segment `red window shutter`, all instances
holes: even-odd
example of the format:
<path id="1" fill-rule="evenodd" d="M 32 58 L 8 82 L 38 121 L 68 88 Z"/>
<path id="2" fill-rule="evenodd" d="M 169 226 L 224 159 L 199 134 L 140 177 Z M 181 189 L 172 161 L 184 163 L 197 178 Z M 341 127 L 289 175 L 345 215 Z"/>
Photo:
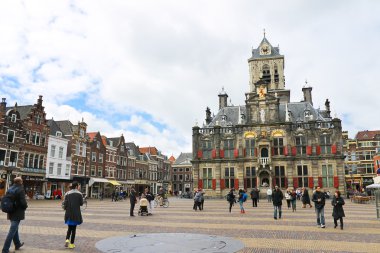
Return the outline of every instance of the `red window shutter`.
<path id="1" fill-rule="evenodd" d="M 288 188 L 288 180 L 286 176 L 285 179 L 285 188 Z"/>
<path id="2" fill-rule="evenodd" d="M 274 176 L 272 179 L 272 187 L 276 186 L 276 179 Z"/>
<path id="3" fill-rule="evenodd" d="M 297 148 L 296 147 L 292 147 L 291 149 L 292 153 L 292 156 L 296 156 L 297 152 Z"/>
<path id="4" fill-rule="evenodd" d="M 215 159 L 216 157 L 216 151 L 214 148 L 212 151 L 212 159 Z"/>
<path id="5" fill-rule="evenodd" d="M 237 179 L 234 180 L 234 186 L 235 184 L 234 188 L 236 189 L 239 189 L 239 180 Z"/>
<path id="6" fill-rule="evenodd" d="M 320 155 L 321 153 L 321 147 L 320 146 L 316 146 L 316 151 L 317 155 Z"/>
<path id="7" fill-rule="evenodd" d="M 224 150 L 221 149 L 220 152 L 220 158 L 224 158 Z"/>
<path id="8" fill-rule="evenodd" d="M 198 150 L 198 157 L 200 160 L 203 156 L 203 154 L 202 150 Z"/>
<path id="9" fill-rule="evenodd" d="M 220 179 L 220 184 L 221 190 L 225 189 L 225 180 L 224 179 Z"/>
<path id="10" fill-rule="evenodd" d="M 336 145 L 332 145 L 331 150 L 332 150 L 332 154 L 336 154 L 337 152 L 337 146 Z"/>
<path id="11" fill-rule="evenodd" d="M 216 179 L 212 179 L 212 189 L 215 190 L 216 188 Z"/>
<path id="12" fill-rule="evenodd" d="M 254 150 L 254 156 L 257 157 L 258 155 L 258 151 L 256 147 Z"/>
<path id="13" fill-rule="evenodd" d="M 240 150 L 236 149 L 234 151 L 234 156 L 236 159 L 239 155 L 239 151 Z"/>
<path id="14" fill-rule="evenodd" d="M 243 156 L 246 157 L 246 148 L 243 148 Z"/>
<path id="15" fill-rule="evenodd" d="M 271 155 L 274 156 L 275 155 L 275 151 L 273 146 L 271 149 Z"/>
<path id="16" fill-rule="evenodd" d="M 334 180 L 333 178 L 334 182 L 334 188 L 339 188 L 339 180 L 338 176 L 334 176 Z"/>
<path id="17" fill-rule="evenodd" d="M 306 149 L 306 154 L 308 155 L 312 155 L 312 147 L 311 146 L 307 146 Z"/>
<path id="18" fill-rule="evenodd" d="M 286 146 L 282 149 L 284 149 L 283 152 L 284 150 L 284 155 L 287 156 L 288 156 L 288 148 Z"/>
<path id="19" fill-rule="evenodd" d="M 314 182 L 313 177 L 310 177 L 308 178 L 309 188 L 313 188 L 314 186 Z"/>
<path id="20" fill-rule="evenodd" d="M 293 177 L 293 186 L 294 188 L 298 188 L 298 177 Z"/>
<path id="21" fill-rule="evenodd" d="M 318 186 L 321 188 L 323 188 L 323 184 L 322 177 L 318 177 Z"/>
<path id="22" fill-rule="evenodd" d="M 203 188 L 203 183 L 202 179 L 199 179 L 198 182 L 198 188 Z"/>

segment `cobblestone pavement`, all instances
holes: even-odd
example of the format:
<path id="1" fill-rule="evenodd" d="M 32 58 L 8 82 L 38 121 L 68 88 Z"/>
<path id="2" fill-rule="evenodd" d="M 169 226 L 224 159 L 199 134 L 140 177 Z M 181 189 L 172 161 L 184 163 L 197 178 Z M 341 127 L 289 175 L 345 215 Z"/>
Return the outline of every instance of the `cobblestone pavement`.
<path id="1" fill-rule="evenodd" d="M 92 253 L 100 252 L 95 248 L 96 241 L 113 236 L 123 236 L 141 233 L 197 233 L 230 237 L 242 241 L 246 247 L 238 253 L 262 252 L 380 252 L 380 220 L 376 219 L 375 204 L 357 204 L 349 202 L 344 206 L 346 215 L 344 230 L 334 229 L 331 214 L 333 209 L 328 202 L 325 209 L 326 229 L 317 228 L 316 223 L 314 208 L 300 208 L 300 202 L 297 202 L 298 208 L 295 213 L 287 209 L 285 200 L 283 207 L 283 218 L 279 220 L 273 220 L 273 206 L 265 200 L 261 200 L 258 204 L 258 208 L 251 207 L 252 203 L 248 200 L 245 204 L 247 213 L 241 215 L 238 205 L 234 206 L 232 213 L 228 213 L 228 203 L 224 200 L 206 200 L 203 212 L 192 210 L 193 200 L 185 199 L 170 198 L 170 208 L 159 207 L 154 210 L 154 215 L 141 217 L 137 216 L 137 208 L 135 209 L 136 217 L 129 217 L 129 201 L 113 202 L 109 200 L 100 201 L 96 200 L 89 200 L 87 211 L 83 212 L 84 223 L 77 228 L 76 247 L 75 252 Z M 26 214 L 26 220 L 21 223 L 19 231 L 21 240 L 25 242 L 25 246 L 18 253 L 69 252 L 64 247 L 66 228 L 63 221 L 64 214 L 59 201 L 44 200 L 34 201 L 29 201 L 29 207 Z M 1 239 L 3 243 L 9 227 L 9 223 L 4 212 L 0 219 Z"/>

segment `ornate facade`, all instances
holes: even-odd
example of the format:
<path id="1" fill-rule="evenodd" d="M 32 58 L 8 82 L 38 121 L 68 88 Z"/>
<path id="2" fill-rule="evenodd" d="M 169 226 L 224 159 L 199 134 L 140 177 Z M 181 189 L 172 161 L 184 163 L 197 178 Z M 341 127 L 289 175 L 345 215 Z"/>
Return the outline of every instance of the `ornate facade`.
<path id="1" fill-rule="evenodd" d="M 273 47 L 264 36 L 258 48 L 252 50 L 252 57 L 248 59 L 250 77 L 249 84 L 250 90 L 245 95 L 245 105 L 239 106 L 229 105 L 227 101 L 228 96 L 224 89 L 219 95 L 219 111 L 215 116 L 211 116 L 211 110 L 206 108 L 206 124 L 201 128 L 197 126 L 193 127 L 193 168 L 194 186 L 203 188 L 207 194 L 214 196 L 225 196 L 230 188 L 244 188 L 249 189 L 255 187 L 261 188 L 279 186 L 284 189 L 290 187 L 313 187 L 318 185 L 331 191 L 336 188 L 344 192 L 344 157 L 342 153 L 342 128 L 340 119 L 331 117 L 330 102 L 326 100 L 324 110 L 314 108 L 312 98 L 311 87 L 303 87 L 304 100 L 300 102 L 290 102 L 290 90 L 285 89 L 284 66 L 284 56 L 280 54 L 278 47 Z"/>

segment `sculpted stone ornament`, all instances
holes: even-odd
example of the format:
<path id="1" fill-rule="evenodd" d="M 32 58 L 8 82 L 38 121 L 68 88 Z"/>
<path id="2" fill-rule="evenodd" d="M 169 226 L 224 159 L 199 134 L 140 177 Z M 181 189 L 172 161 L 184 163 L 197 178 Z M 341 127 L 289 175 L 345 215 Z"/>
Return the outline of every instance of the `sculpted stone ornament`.
<path id="1" fill-rule="evenodd" d="M 262 109 L 260 111 L 260 118 L 262 123 L 265 123 L 265 111 L 266 110 Z"/>

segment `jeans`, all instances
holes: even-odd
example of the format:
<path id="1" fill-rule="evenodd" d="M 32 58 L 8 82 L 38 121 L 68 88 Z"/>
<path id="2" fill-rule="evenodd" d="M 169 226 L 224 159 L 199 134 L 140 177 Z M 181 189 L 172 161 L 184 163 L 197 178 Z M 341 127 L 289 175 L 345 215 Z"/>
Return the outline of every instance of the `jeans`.
<path id="1" fill-rule="evenodd" d="M 21 243 L 19 239 L 18 229 L 20 222 L 20 220 L 16 221 L 11 221 L 11 225 L 2 250 L 2 253 L 8 253 L 12 242 L 12 239 L 16 248 L 17 247 L 21 245 Z"/>
<path id="2" fill-rule="evenodd" d="M 272 202 L 272 195 L 267 195 L 268 202 Z"/>
<path id="3" fill-rule="evenodd" d="M 324 211 L 324 207 L 320 208 L 315 208 L 316 215 L 317 217 L 317 225 L 325 225 Z"/>
<path id="4" fill-rule="evenodd" d="M 244 211 L 243 202 L 244 201 L 239 201 L 239 203 L 241 211 Z"/>
<path id="5" fill-rule="evenodd" d="M 278 211 L 280 220 L 281 218 L 282 210 L 281 212 L 282 208 L 281 210 L 282 206 L 280 205 L 278 206 L 274 205 L 274 218 L 277 218 L 277 209 Z"/>

